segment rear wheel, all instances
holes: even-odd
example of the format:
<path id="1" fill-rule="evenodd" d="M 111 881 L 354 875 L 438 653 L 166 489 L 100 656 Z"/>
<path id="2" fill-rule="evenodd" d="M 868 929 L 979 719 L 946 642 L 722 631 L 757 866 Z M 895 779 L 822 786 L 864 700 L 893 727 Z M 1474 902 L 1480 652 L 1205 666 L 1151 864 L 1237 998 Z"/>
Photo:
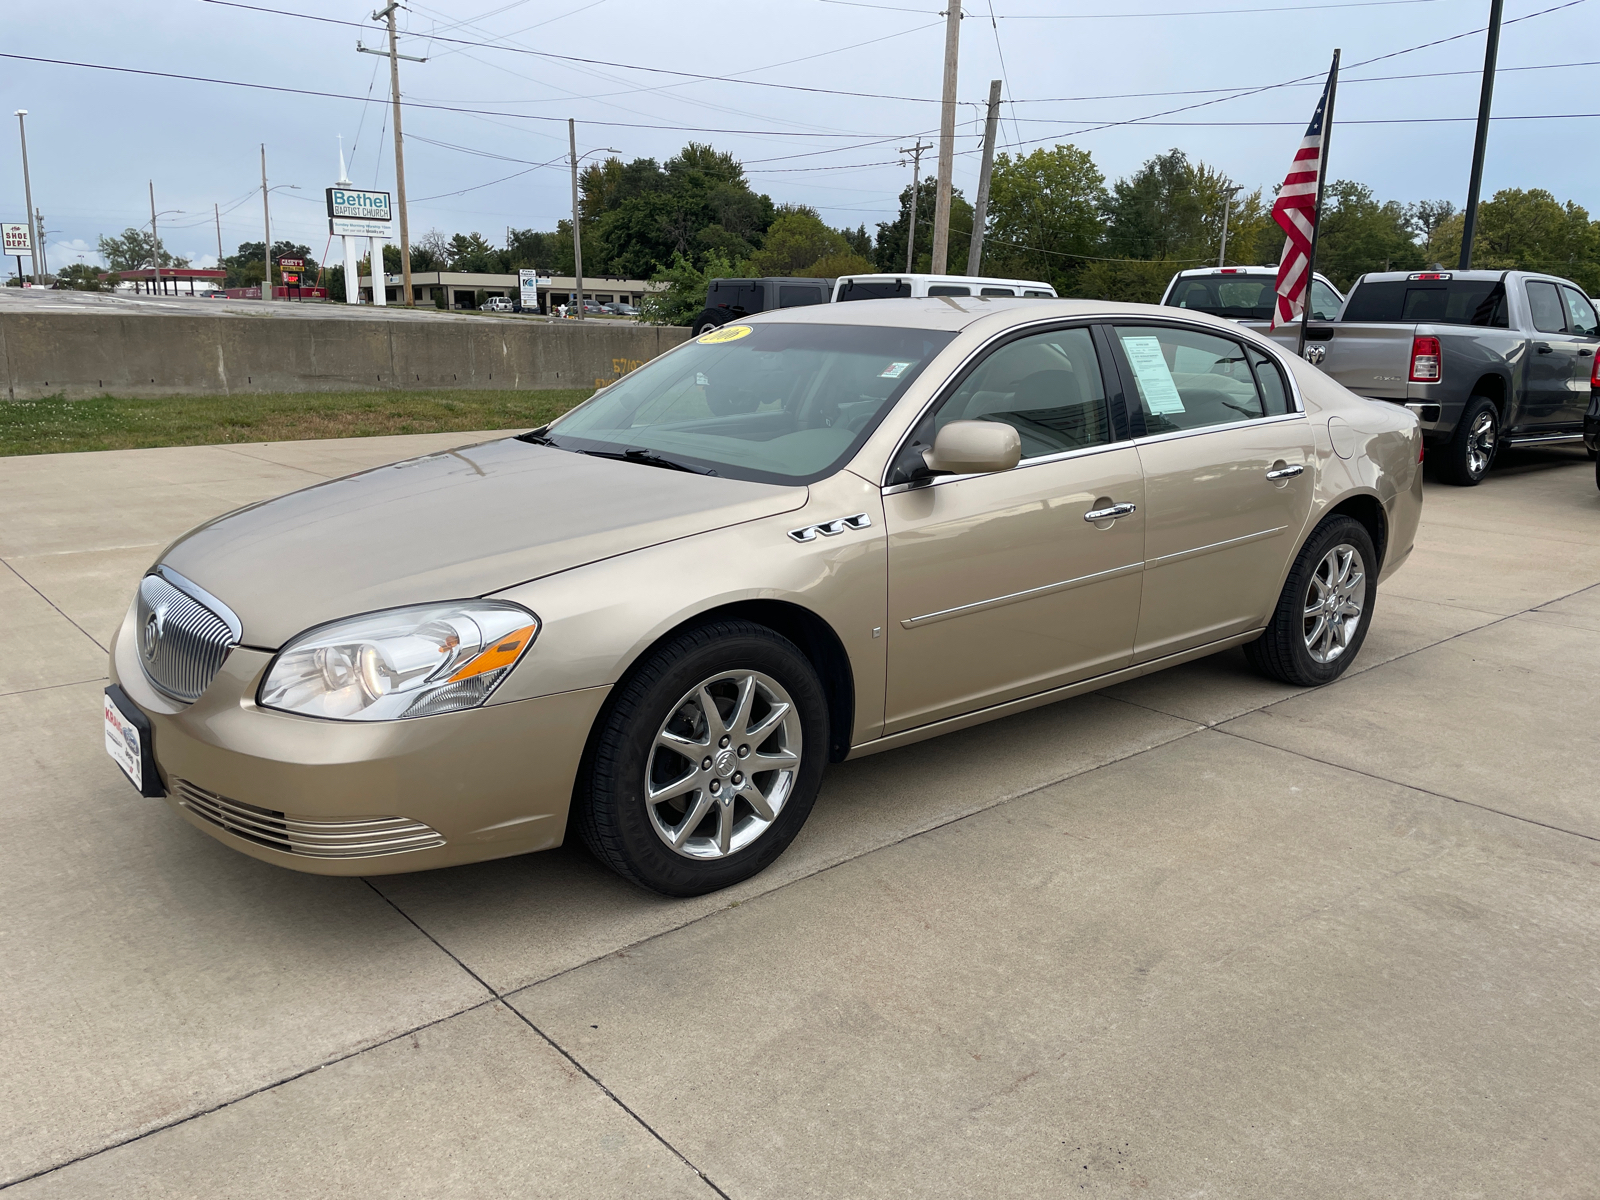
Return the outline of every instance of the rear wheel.
<path id="1" fill-rule="evenodd" d="M 691 896 L 726 887 L 760 872 L 777 859 L 803 825 L 815 800 L 827 754 L 828 720 L 822 688 L 808 660 L 791 642 L 766 627 L 743 621 L 719 621 L 688 631 L 654 652 L 621 686 L 603 717 L 580 786 L 579 832 L 593 854 L 626 879 L 666 895 Z"/>
<path id="2" fill-rule="evenodd" d="M 1493 462 L 1498 447 L 1499 431 L 1499 413 L 1493 402 L 1485 396 L 1475 396 L 1469 400 L 1451 438 L 1444 446 L 1439 461 L 1440 471 L 1445 480 L 1459 486 L 1475 486 L 1484 478 Z"/>
<path id="3" fill-rule="evenodd" d="M 703 312 L 691 323 L 691 333 L 694 338 L 719 327 L 724 320 L 717 315 L 710 312 Z"/>
<path id="4" fill-rule="evenodd" d="M 1348 516 L 1334 516 L 1321 523 L 1302 549 L 1281 591 L 1279 601 L 1262 636 L 1243 648 L 1252 667 L 1270 677 L 1295 686 L 1316 686 L 1336 680 L 1349 666 L 1362 646 L 1371 620 L 1376 588 L 1376 554 L 1367 528 Z"/>

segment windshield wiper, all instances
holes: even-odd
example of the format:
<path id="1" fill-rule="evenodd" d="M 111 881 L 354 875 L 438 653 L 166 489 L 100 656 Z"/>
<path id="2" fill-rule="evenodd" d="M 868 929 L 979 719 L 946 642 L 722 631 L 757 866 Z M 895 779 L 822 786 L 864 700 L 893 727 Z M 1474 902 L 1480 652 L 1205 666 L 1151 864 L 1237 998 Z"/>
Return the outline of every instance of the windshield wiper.
<path id="1" fill-rule="evenodd" d="M 620 453 L 607 451 L 589 450 L 579 452 L 591 456 L 638 463 L 646 465 L 696 474 L 716 475 L 714 470 L 700 468 L 666 458 L 649 450 L 638 448 L 629 448 Z"/>
<path id="2" fill-rule="evenodd" d="M 549 425 L 533 429 L 523 435 L 519 435 L 514 439 L 534 444 L 548 446 L 553 445 L 553 440 L 545 434 Z"/>

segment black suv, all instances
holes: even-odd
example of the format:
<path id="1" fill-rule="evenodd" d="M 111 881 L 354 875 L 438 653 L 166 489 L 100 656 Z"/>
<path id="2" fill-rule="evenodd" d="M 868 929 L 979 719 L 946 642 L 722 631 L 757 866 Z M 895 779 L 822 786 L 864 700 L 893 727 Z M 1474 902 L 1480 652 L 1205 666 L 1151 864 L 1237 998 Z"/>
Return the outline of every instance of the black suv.
<path id="1" fill-rule="evenodd" d="M 773 309 L 804 306 L 829 302 L 833 289 L 834 279 L 795 277 L 738 278 L 710 280 L 705 308 L 693 321 L 691 327 L 694 336 L 738 318 Z"/>

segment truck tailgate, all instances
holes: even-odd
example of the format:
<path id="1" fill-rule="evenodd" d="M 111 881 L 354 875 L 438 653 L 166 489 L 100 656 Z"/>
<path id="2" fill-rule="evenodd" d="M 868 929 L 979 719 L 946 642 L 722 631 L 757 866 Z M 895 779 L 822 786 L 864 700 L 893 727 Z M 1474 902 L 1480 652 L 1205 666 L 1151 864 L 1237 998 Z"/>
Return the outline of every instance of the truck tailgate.
<path id="1" fill-rule="evenodd" d="M 1418 325 L 1391 323 L 1356 323 L 1312 321 L 1308 330 L 1307 348 L 1323 347 L 1324 355 L 1318 365 L 1324 373 L 1360 396 L 1402 402 L 1406 401 L 1412 342 Z M 1299 325 L 1289 325 L 1270 332 L 1263 326 L 1259 330 L 1293 353 L 1298 343 Z"/>

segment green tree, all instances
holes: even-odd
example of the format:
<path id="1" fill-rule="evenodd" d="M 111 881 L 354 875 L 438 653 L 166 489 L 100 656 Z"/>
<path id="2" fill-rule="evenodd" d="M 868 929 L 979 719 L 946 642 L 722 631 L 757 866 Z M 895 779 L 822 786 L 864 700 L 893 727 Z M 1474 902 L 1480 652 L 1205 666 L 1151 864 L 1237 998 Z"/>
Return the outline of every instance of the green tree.
<path id="1" fill-rule="evenodd" d="M 764 276 L 797 275 L 823 258 L 851 253 L 850 247 L 843 235 L 825 224 L 814 210 L 804 206 L 781 206 L 777 217 L 766 231 L 761 248 L 750 255 L 747 268 L 753 275 Z"/>
<path id="2" fill-rule="evenodd" d="M 260 285 L 263 278 L 263 242 L 246 242 L 239 245 L 236 254 L 224 258 L 220 265 L 226 272 L 225 287 L 251 287 Z M 301 275 L 315 278 L 319 265 L 311 255 L 310 247 L 285 240 L 273 243 L 272 252 L 274 284 L 281 283 L 281 270 L 276 263 L 285 256 L 301 258 L 306 265 Z"/>
<path id="3" fill-rule="evenodd" d="M 641 320 L 661 324 L 688 326 L 706 306 L 709 279 L 735 277 L 749 274 L 745 263 L 732 261 L 719 254 L 708 255 L 703 269 L 698 268 L 683 254 L 675 255 L 670 266 L 658 270 L 652 277 L 654 282 L 666 285 L 663 289 L 647 293 L 641 300 Z"/>
<path id="4" fill-rule="evenodd" d="M 1328 277 L 1342 290 L 1347 290 L 1357 277 L 1365 272 L 1389 270 L 1415 270 L 1424 265 L 1423 252 L 1413 238 L 1405 207 L 1394 201 L 1378 202 L 1369 187 L 1350 180 L 1339 180 L 1327 186 L 1318 230 L 1316 269 Z"/>
<path id="5" fill-rule="evenodd" d="M 1104 210 L 1108 226 L 1105 244 L 1106 257 L 1132 259 L 1166 259 L 1189 264 L 1215 260 L 1219 252 L 1224 198 L 1234 185 L 1225 175 L 1201 162 L 1191 162 L 1183 151 L 1175 149 L 1149 159 L 1133 176 L 1115 183 Z M 1255 230 L 1250 226 L 1261 205 L 1258 196 L 1253 211 L 1241 204 L 1241 251 L 1247 246 L 1254 253 Z M 1230 227 L 1230 244 L 1235 239 Z"/>
<path id="6" fill-rule="evenodd" d="M 878 270 L 886 272 L 905 271 L 908 239 L 911 215 L 912 189 L 909 184 L 901 191 L 899 215 L 894 222 L 878 224 L 875 254 Z M 947 273 L 964 275 L 973 221 L 973 208 L 959 190 L 952 188 Z M 915 255 L 912 270 L 925 274 L 930 271 L 937 184 L 935 178 L 921 180 L 918 187 Z"/>
<path id="7" fill-rule="evenodd" d="M 467 234 L 456 234 L 450 239 L 448 264 L 450 270 L 469 273 L 491 273 L 500 269 L 499 252 L 478 232 Z"/>
<path id="8" fill-rule="evenodd" d="M 102 281 L 100 268 L 80 262 L 68 265 L 57 273 L 58 285 L 72 290 L 89 291 L 109 290 L 115 286 L 115 275 Z"/>
<path id="9" fill-rule="evenodd" d="M 99 236 L 97 249 L 111 271 L 127 271 L 148 268 L 152 265 L 152 253 L 153 239 L 149 231 L 130 226 L 118 237 Z M 187 266 L 189 262 L 174 257 L 162 244 L 157 245 L 160 266 Z"/>
<path id="10" fill-rule="evenodd" d="M 1561 275 L 1578 283 L 1592 295 L 1600 290 L 1600 223 L 1592 222 L 1586 209 L 1569 200 L 1564 205 L 1543 189 L 1504 189 L 1479 207 L 1473 262 L 1475 267 L 1491 269 L 1522 269 Z"/>
<path id="11" fill-rule="evenodd" d="M 1048 280 L 1064 293 L 1085 264 L 1082 256 L 1098 255 L 1103 232 L 1100 213 L 1107 199 L 1103 177 L 1089 152 L 1068 144 L 1040 150 L 1024 156 L 1001 153 L 994 162 L 981 274 Z"/>
<path id="12" fill-rule="evenodd" d="M 1078 275 L 1074 282 L 1074 290 L 1067 294 L 1088 299 L 1154 304 L 1158 303 L 1173 275 L 1185 265 L 1168 260 L 1156 259 L 1144 261 L 1099 261 L 1088 264 Z"/>

